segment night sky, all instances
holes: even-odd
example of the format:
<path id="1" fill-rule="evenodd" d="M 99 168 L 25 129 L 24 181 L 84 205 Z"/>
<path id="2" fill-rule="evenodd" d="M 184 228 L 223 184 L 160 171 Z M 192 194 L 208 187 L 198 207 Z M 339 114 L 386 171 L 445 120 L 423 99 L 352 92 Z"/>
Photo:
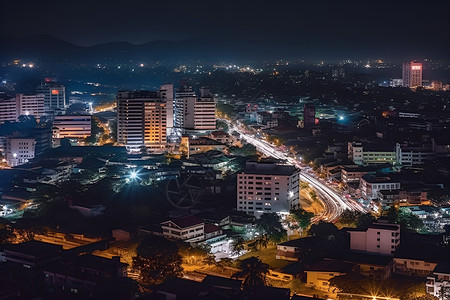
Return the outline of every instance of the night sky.
<path id="1" fill-rule="evenodd" d="M 19 37 L 47 34 L 83 46 L 87 46 L 109 42 L 124 41 L 139 44 L 155 40 L 167 40 L 171 41 L 195 38 L 229 38 L 272 43 L 299 45 L 314 43 L 323 46 L 341 44 L 350 47 L 363 44 L 374 47 L 392 47 L 401 51 L 409 46 L 426 51 L 446 53 L 449 48 L 450 31 L 449 18 L 449 1 L 444 0 L 416 2 L 410 1 L 269 1 L 188 1 L 94 1 L 31 1 L 15 0 L 2 3 L 1 34 Z"/>

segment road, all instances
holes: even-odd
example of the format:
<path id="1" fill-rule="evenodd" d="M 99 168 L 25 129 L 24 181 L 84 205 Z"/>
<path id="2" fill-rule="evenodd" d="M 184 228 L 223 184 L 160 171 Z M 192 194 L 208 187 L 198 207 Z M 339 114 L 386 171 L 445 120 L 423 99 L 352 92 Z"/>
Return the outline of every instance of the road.
<path id="1" fill-rule="evenodd" d="M 325 208 L 323 213 L 315 217 L 314 221 L 323 220 L 331 222 L 336 220 L 345 209 L 356 210 L 363 212 L 367 211 L 358 203 L 351 199 L 348 199 L 345 195 L 341 195 L 339 192 L 328 186 L 325 182 L 318 178 L 312 173 L 301 172 L 300 179 L 303 181 L 308 183 L 315 191 L 319 199 L 323 204 Z M 223 120 L 228 123 L 230 129 L 239 133 L 242 139 L 255 146 L 257 150 L 267 156 L 270 156 L 287 162 L 294 165 L 299 168 L 303 168 L 301 162 L 289 156 L 275 146 L 264 140 L 258 139 L 254 135 L 246 133 L 237 125 L 227 120 Z"/>

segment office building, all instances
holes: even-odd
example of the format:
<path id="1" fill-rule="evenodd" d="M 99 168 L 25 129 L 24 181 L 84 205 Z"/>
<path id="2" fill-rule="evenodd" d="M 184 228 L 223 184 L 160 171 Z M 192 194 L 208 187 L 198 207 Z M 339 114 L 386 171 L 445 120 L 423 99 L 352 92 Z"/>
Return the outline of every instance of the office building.
<path id="1" fill-rule="evenodd" d="M 16 121 L 18 117 L 18 113 L 17 104 L 16 98 L 9 97 L 5 95 L 1 95 L 3 96 L 0 96 L 0 124 L 4 123 L 5 122 L 14 122 Z"/>
<path id="2" fill-rule="evenodd" d="M 153 152 L 164 152 L 166 145 L 166 125 L 167 119 L 166 100 L 161 95 L 161 91 L 156 92 L 150 91 L 119 91 L 116 98 L 117 104 L 117 140 L 118 144 L 126 146 L 127 151 L 136 153 L 141 151 L 145 148 Z"/>
<path id="3" fill-rule="evenodd" d="M 400 225 L 396 224 L 390 224 L 385 221 L 375 222 L 366 229 L 349 229 L 350 237 L 350 250 L 357 252 L 362 252 L 381 255 L 393 255 L 397 249 L 400 243 Z"/>
<path id="4" fill-rule="evenodd" d="M 6 139 L 6 161 L 9 166 L 14 167 L 28 162 L 35 157 L 35 143 L 36 143 L 34 138 L 29 138 L 9 136 Z"/>
<path id="5" fill-rule="evenodd" d="M 314 126 L 315 124 L 315 108 L 314 104 L 310 103 L 305 103 L 303 107 L 303 124 L 304 128 L 310 128 Z"/>
<path id="6" fill-rule="evenodd" d="M 23 115 L 28 116 L 34 116 L 37 120 L 45 114 L 44 107 L 44 98 L 45 98 L 43 94 L 32 95 L 20 94 L 16 94 L 16 100 L 18 113 L 18 117 Z"/>
<path id="7" fill-rule="evenodd" d="M 391 191 L 400 189 L 400 182 L 393 180 L 389 177 L 385 176 L 374 176 L 369 174 L 365 174 L 360 180 L 360 186 L 361 194 L 364 199 L 373 200 L 379 198 L 378 191 Z"/>
<path id="8" fill-rule="evenodd" d="M 393 146 L 382 144 L 365 144 L 358 142 L 348 142 L 348 158 L 358 165 L 362 165 L 384 163 L 389 163 L 393 164 L 397 162 L 397 155 L 396 151 L 395 146 Z"/>
<path id="9" fill-rule="evenodd" d="M 411 61 L 413 62 L 407 62 L 403 63 L 402 74 L 402 83 L 404 87 L 411 87 L 409 88 L 415 87 L 422 86 L 422 63 L 418 63 Z"/>
<path id="10" fill-rule="evenodd" d="M 72 138 L 83 139 L 89 137 L 91 134 L 91 115 L 56 115 L 53 124 L 53 139 Z"/>
<path id="11" fill-rule="evenodd" d="M 288 213 L 291 209 L 296 207 L 299 203 L 299 181 L 300 171 L 293 166 L 270 163 L 247 162 L 245 170 L 237 176 L 237 210 L 246 212 L 248 214 L 258 216 L 264 213 Z"/>
<path id="12" fill-rule="evenodd" d="M 44 106 L 46 110 L 64 109 L 66 105 L 66 101 L 65 88 L 64 86 L 56 82 L 49 81 L 41 82 L 41 85 L 37 87 L 36 92 L 38 94 L 44 94 Z"/>
<path id="13" fill-rule="evenodd" d="M 200 88 L 200 96 L 198 97 L 192 89 L 192 87 L 184 86 L 175 92 L 175 124 L 174 126 L 180 129 L 206 131 L 216 130 L 216 122 L 215 109 L 216 105 L 213 96 L 209 90 L 205 88 Z"/>

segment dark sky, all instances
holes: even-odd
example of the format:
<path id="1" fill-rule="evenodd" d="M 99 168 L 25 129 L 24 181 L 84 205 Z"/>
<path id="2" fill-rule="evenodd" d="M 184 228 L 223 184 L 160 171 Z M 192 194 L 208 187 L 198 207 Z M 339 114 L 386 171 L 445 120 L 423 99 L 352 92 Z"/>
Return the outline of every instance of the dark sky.
<path id="1" fill-rule="evenodd" d="M 116 41 L 126 41 L 137 44 L 155 40 L 178 40 L 203 37 L 228 38 L 297 44 L 306 41 L 310 43 L 326 41 L 331 44 L 336 43 L 352 45 L 364 44 L 376 47 L 381 44 L 387 47 L 421 47 L 425 49 L 438 50 L 448 49 L 450 33 L 449 16 L 449 5 L 447 0 L 423 1 L 415 5 L 416 1 L 370 1 L 366 0 L 352 1 L 339 0 L 327 1 L 314 0 L 268 1 L 235 0 L 223 1 L 182 1 L 178 0 L 142 1 L 129 0 L 125 1 L 83 1 L 64 0 L 52 1 L 31 1 L 15 0 L 2 3 L 1 34 L 19 37 L 46 34 L 84 46 Z"/>

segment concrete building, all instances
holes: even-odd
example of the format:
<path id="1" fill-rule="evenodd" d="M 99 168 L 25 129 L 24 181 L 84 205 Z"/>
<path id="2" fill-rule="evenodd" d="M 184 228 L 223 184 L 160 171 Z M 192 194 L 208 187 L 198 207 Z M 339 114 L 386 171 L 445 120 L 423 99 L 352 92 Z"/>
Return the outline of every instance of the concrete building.
<path id="1" fill-rule="evenodd" d="M 395 257 L 393 260 L 394 263 L 393 268 L 394 273 L 400 275 L 404 276 L 423 277 L 429 276 L 433 271 L 438 264 L 435 262 L 426 261 L 421 259 Z"/>
<path id="2" fill-rule="evenodd" d="M 118 144 L 126 146 L 128 152 L 141 152 L 144 148 L 154 152 L 163 152 L 166 147 L 166 138 L 167 134 L 166 127 L 167 121 L 166 98 L 169 92 L 166 90 L 156 92 L 148 91 L 119 91 L 116 98 L 117 104 L 117 140 Z M 164 93 L 166 96 L 162 96 Z"/>
<path id="3" fill-rule="evenodd" d="M 16 97 L 17 108 L 18 114 L 17 118 L 22 115 L 29 116 L 34 116 L 37 120 L 45 114 L 44 107 L 44 94 L 31 95 L 21 94 L 17 94 Z"/>
<path id="4" fill-rule="evenodd" d="M 83 139 L 89 137 L 91 134 L 91 115 L 56 115 L 53 124 L 53 139 L 72 138 Z"/>
<path id="5" fill-rule="evenodd" d="M 11 136 L 6 137 L 6 161 L 9 166 L 14 167 L 28 162 L 35 157 L 35 146 L 36 142 L 34 138 L 17 137 Z"/>
<path id="6" fill-rule="evenodd" d="M 62 85 L 56 82 L 50 81 L 45 81 L 40 84 L 37 88 L 35 93 L 44 95 L 44 106 L 46 110 L 65 109 L 66 103 L 65 86 Z"/>
<path id="7" fill-rule="evenodd" d="M 306 273 L 306 284 L 309 286 L 322 291 L 330 293 L 334 296 L 336 295 L 336 289 L 331 286 L 329 280 L 337 276 L 341 276 L 346 274 L 352 271 L 353 266 L 351 264 L 340 261 L 334 260 L 322 260 L 307 267 L 304 272 Z"/>
<path id="8" fill-rule="evenodd" d="M 422 86 L 422 63 L 418 63 L 413 61 L 409 62 L 407 62 L 403 63 L 402 74 L 403 86 L 406 87 L 411 87 L 411 88 L 415 87 Z"/>
<path id="9" fill-rule="evenodd" d="M 439 263 L 433 271 L 432 275 L 427 277 L 426 288 L 426 293 L 439 298 L 440 299 L 448 299 L 450 296 L 450 264 L 446 263 Z"/>
<path id="10" fill-rule="evenodd" d="M 264 213 L 280 213 L 287 214 L 293 208 L 299 204 L 299 181 L 300 171 L 293 166 L 270 163 L 247 162 L 245 170 L 237 176 L 237 210 L 246 212 L 248 214 L 258 216 Z"/>
<path id="11" fill-rule="evenodd" d="M 62 246 L 34 240 L 18 244 L 12 244 L 5 246 L 4 252 L 6 261 L 12 263 L 22 266 L 27 269 L 41 267 L 52 262 L 54 262 L 60 259 L 63 251 Z"/>
<path id="12" fill-rule="evenodd" d="M 209 90 L 205 88 L 200 88 L 200 96 L 198 97 L 192 89 L 192 87 L 184 86 L 175 92 L 175 124 L 174 126 L 180 129 L 190 130 L 209 131 L 216 129 L 216 122 L 215 109 L 216 107 L 215 100 Z"/>
<path id="13" fill-rule="evenodd" d="M 386 176 L 381 177 L 377 177 L 369 174 L 365 174 L 360 181 L 360 186 L 361 194 L 364 199 L 371 200 L 377 199 L 379 196 L 378 191 L 391 191 L 400 189 L 400 182 L 391 180 L 391 178 Z"/>
<path id="14" fill-rule="evenodd" d="M 18 117 L 18 113 L 17 104 L 16 98 L 9 97 L 5 95 L 3 95 L 0 99 L 0 124 L 4 123 L 5 122 L 14 122 L 16 121 Z"/>
<path id="15" fill-rule="evenodd" d="M 364 145 L 359 142 L 348 142 L 348 158 L 352 160 L 356 164 L 360 165 L 364 165 L 378 163 L 384 163 L 388 162 L 392 164 L 397 163 L 397 154 L 394 147 L 390 147 L 382 144 L 378 145 Z"/>
<path id="16" fill-rule="evenodd" d="M 201 219 L 194 215 L 188 215 L 169 220 L 161 223 L 161 227 L 163 232 L 163 236 L 170 239 L 175 239 L 192 242 L 200 241 L 204 239 L 205 229 L 205 223 Z"/>
<path id="17" fill-rule="evenodd" d="M 174 89 L 173 84 L 165 84 L 160 87 L 160 95 L 165 101 L 166 105 L 166 135 L 169 136 L 171 135 L 173 130 L 174 124 Z"/>
<path id="18" fill-rule="evenodd" d="M 349 229 L 350 237 L 350 251 L 363 252 L 381 255 L 393 255 L 397 249 L 400 243 L 400 225 L 396 224 L 390 224 L 383 221 L 375 222 L 365 230 L 355 229 Z"/>
<path id="19" fill-rule="evenodd" d="M 303 106 L 303 124 L 304 128 L 310 128 L 314 126 L 315 124 L 315 108 L 314 104 L 310 103 L 305 103 Z"/>

